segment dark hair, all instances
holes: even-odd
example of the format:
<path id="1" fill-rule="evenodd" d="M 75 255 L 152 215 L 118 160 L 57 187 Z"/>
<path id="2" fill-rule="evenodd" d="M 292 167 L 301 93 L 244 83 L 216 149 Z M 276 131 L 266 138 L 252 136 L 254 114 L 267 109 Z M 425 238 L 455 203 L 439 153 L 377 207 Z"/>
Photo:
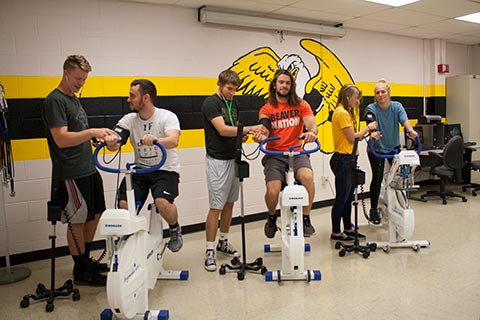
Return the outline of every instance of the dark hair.
<path id="1" fill-rule="evenodd" d="M 63 69 L 66 70 L 71 70 L 77 68 L 78 68 L 86 72 L 91 72 L 92 70 L 91 66 L 85 57 L 80 55 L 72 55 L 68 56 L 63 65 Z"/>
<path id="2" fill-rule="evenodd" d="M 145 79 L 136 79 L 131 82 L 131 86 L 135 86 L 139 85 L 139 90 L 142 96 L 146 94 L 149 94 L 151 102 L 154 103 L 157 93 L 155 85 L 149 80 Z"/>
<path id="3" fill-rule="evenodd" d="M 236 72 L 232 70 L 224 70 L 219 74 L 218 79 L 218 85 L 224 85 L 228 83 L 232 84 L 238 87 L 241 85 L 241 80 Z"/>
<path id="4" fill-rule="evenodd" d="M 291 85 L 290 91 L 288 95 L 288 104 L 294 107 L 299 105 L 302 100 L 296 93 L 296 84 L 295 79 L 291 73 L 287 70 L 282 69 L 278 69 L 275 74 L 269 86 L 269 97 L 268 101 L 276 108 L 278 103 L 276 95 L 276 81 L 280 75 L 286 75 L 290 77 Z"/>

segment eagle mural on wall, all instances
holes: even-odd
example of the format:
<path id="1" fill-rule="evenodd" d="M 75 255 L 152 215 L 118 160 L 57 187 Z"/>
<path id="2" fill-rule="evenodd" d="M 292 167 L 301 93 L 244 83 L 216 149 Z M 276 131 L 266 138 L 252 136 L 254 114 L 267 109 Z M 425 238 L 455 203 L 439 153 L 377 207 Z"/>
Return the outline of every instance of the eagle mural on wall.
<path id="1" fill-rule="evenodd" d="M 297 94 L 305 99 L 312 107 L 319 130 L 318 137 L 321 143 L 321 152 L 328 153 L 333 153 L 333 143 L 331 123 L 331 118 L 337 101 L 339 89 L 346 83 L 354 83 L 350 73 L 334 53 L 321 43 L 311 39 L 302 39 L 299 44 L 304 50 L 313 55 L 318 63 L 318 73 L 312 77 L 307 67 L 300 56 L 295 54 L 285 54 L 281 59 L 270 47 L 263 47 L 255 49 L 234 61 L 230 69 L 238 73 L 243 82 L 238 91 L 245 95 L 255 95 L 267 99 L 269 83 L 278 69 L 284 69 L 290 71 L 296 79 L 297 87 Z"/>

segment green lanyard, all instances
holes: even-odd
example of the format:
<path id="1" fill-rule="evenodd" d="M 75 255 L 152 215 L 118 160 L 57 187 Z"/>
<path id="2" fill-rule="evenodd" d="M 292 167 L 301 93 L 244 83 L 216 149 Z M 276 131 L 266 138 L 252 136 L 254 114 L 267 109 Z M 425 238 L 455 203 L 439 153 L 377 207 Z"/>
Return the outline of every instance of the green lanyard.
<path id="1" fill-rule="evenodd" d="M 224 97 L 224 101 L 227 108 L 230 120 L 232 126 L 236 126 L 235 125 L 232 117 L 231 108 L 232 110 L 233 98 L 232 101 L 227 101 Z"/>

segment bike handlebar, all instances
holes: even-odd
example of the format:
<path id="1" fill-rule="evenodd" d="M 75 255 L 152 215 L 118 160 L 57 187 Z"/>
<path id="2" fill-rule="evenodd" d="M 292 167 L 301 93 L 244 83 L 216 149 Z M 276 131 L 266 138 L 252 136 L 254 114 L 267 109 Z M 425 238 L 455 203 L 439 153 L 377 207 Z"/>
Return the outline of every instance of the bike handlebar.
<path id="1" fill-rule="evenodd" d="M 155 141 L 152 143 L 160 149 L 162 153 L 162 157 L 160 161 L 157 165 L 151 167 L 145 168 L 137 168 L 133 170 L 137 173 L 146 173 L 153 172 L 160 169 L 164 164 L 166 160 L 167 156 L 165 147 L 157 141 Z M 112 168 L 106 167 L 99 163 L 98 158 L 98 154 L 101 149 L 106 146 L 106 142 L 101 142 L 96 148 L 93 155 L 94 162 L 97 168 L 103 171 L 113 173 L 121 173 L 121 169 Z M 127 170 L 130 170 L 131 166 L 135 165 L 137 163 L 127 163 L 126 166 Z"/>
<path id="2" fill-rule="evenodd" d="M 301 145 L 302 144 L 289 147 L 289 151 L 274 151 L 266 149 L 265 149 L 264 145 L 268 142 L 278 140 L 281 138 L 278 136 L 273 136 L 275 137 L 270 137 L 263 140 L 259 143 L 259 147 L 262 152 L 268 155 L 293 155 L 310 154 L 316 152 L 320 149 L 320 144 L 317 138 L 315 141 L 313 141 L 317 144 L 315 148 L 308 150 L 296 151 L 292 151 L 295 149 L 301 146 Z"/>
<path id="3" fill-rule="evenodd" d="M 387 154 L 385 155 L 379 154 L 375 151 L 374 147 L 375 139 L 373 138 L 372 137 L 369 141 L 369 148 L 371 152 L 375 157 L 383 159 L 393 159 L 395 155 L 396 154 Z M 417 134 L 417 136 L 415 139 L 415 140 L 417 144 L 417 148 L 416 153 L 419 154 L 421 153 L 422 149 L 422 145 L 420 139 Z"/>

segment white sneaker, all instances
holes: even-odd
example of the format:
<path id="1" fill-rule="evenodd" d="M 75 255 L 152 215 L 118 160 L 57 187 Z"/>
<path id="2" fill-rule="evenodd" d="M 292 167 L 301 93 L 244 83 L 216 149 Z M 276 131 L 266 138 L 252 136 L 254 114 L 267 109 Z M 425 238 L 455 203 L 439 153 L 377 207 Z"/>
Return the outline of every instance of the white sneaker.
<path id="1" fill-rule="evenodd" d="M 204 268 L 208 271 L 214 271 L 218 268 L 217 267 L 215 259 L 215 254 L 214 250 L 206 250 L 206 252 L 204 260 Z"/>

